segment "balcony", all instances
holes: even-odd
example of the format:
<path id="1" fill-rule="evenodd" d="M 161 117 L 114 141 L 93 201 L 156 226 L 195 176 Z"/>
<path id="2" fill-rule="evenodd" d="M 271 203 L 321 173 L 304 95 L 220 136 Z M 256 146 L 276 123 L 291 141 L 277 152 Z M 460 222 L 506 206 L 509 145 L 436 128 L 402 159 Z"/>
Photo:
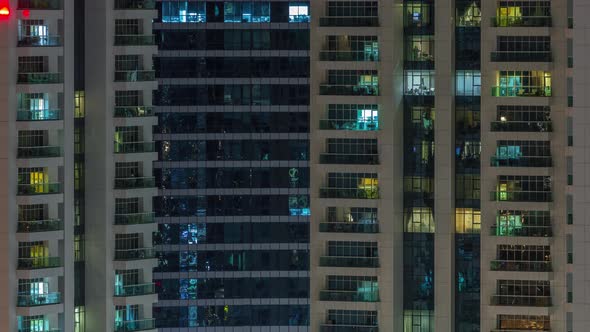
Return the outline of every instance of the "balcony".
<path id="1" fill-rule="evenodd" d="M 154 108 L 147 106 L 128 106 L 124 107 L 115 107 L 114 112 L 114 118 L 124 118 L 143 117 L 154 116 Z"/>
<path id="2" fill-rule="evenodd" d="M 378 332 L 379 330 L 377 325 L 349 325 L 329 324 L 324 324 L 320 326 L 320 332 Z"/>
<path id="3" fill-rule="evenodd" d="M 43 232 L 62 231 L 64 228 L 62 220 L 58 219 L 52 219 L 48 220 L 23 221 L 17 222 L 17 233 L 30 233 Z"/>
<path id="4" fill-rule="evenodd" d="M 319 224 L 319 231 L 322 232 L 347 233 L 370 233 L 370 234 L 379 232 L 379 224 L 375 223 L 371 224 L 356 223 L 348 222 L 327 222 Z"/>
<path id="5" fill-rule="evenodd" d="M 345 16 L 331 16 L 327 17 L 320 17 L 319 25 L 322 27 L 379 27 L 379 22 L 378 17 L 368 16 L 370 17 Z"/>
<path id="6" fill-rule="evenodd" d="M 547 332 L 551 331 L 550 329 L 546 328 L 542 329 L 530 327 L 529 329 L 528 327 L 524 329 L 493 329 L 489 332 L 526 332 L 530 331 L 537 332 Z"/>
<path id="7" fill-rule="evenodd" d="M 155 319 L 151 318 L 152 319 L 147 319 L 131 321 L 123 321 L 115 322 L 114 327 L 114 332 L 125 332 L 136 331 L 149 330 L 156 329 L 155 324 Z"/>
<path id="8" fill-rule="evenodd" d="M 518 306 L 541 307 L 548 307 L 552 305 L 550 296 L 537 296 L 515 295 L 492 295 L 491 300 L 491 305 L 508 306 Z"/>
<path id="9" fill-rule="evenodd" d="M 17 44 L 18 47 L 55 47 L 62 46 L 62 37 L 58 35 L 53 36 L 49 36 L 23 36 L 19 37 Z"/>
<path id="10" fill-rule="evenodd" d="M 321 256 L 320 259 L 319 265 L 323 267 L 338 267 L 361 268 L 375 268 L 379 267 L 379 257 L 365 257 L 343 256 Z"/>
<path id="11" fill-rule="evenodd" d="M 501 16 L 497 17 L 491 17 L 491 26 L 494 27 L 552 27 L 552 18 L 549 16 L 518 16 L 520 17 L 512 16 Z"/>
<path id="12" fill-rule="evenodd" d="M 551 97 L 551 87 L 543 86 L 527 86 L 513 87 L 509 87 L 493 86 L 492 89 L 492 96 L 495 97 Z"/>
<path id="13" fill-rule="evenodd" d="M 56 158 L 61 156 L 61 146 L 37 146 L 33 147 L 17 147 L 17 158 Z"/>
<path id="14" fill-rule="evenodd" d="M 490 271 L 506 271 L 529 272 L 552 272 L 551 262 L 545 261 L 525 261 L 503 260 L 494 260 L 490 262 Z"/>
<path id="15" fill-rule="evenodd" d="M 319 297 L 321 301 L 331 301 L 354 302 L 379 302 L 379 294 L 377 290 L 371 291 L 346 291 L 326 290 L 322 290 Z"/>
<path id="16" fill-rule="evenodd" d="M 130 225 L 149 224 L 154 223 L 154 212 L 145 212 L 143 213 L 117 214 L 115 214 L 115 218 L 114 223 L 116 225 Z"/>
<path id="17" fill-rule="evenodd" d="M 379 87 L 376 85 L 342 85 L 324 84 L 320 84 L 320 95 L 332 95 L 355 96 L 379 96 Z"/>
<path id="18" fill-rule="evenodd" d="M 492 191 L 490 194 L 490 201 L 527 202 L 552 202 L 552 193 L 549 191 Z"/>
<path id="19" fill-rule="evenodd" d="M 552 56 L 551 52 L 530 52 L 504 51 L 499 52 L 491 52 L 491 61 L 494 62 L 552 62 Z"/>
<path id="20" fill-rule="evenodd" d="M 490 166 L 495 167 L 552 167 L 552 160 L 551 156 L 522 156 L 511 158 L 492 156 L 490 162 Z"/>
<path id="21" fill-rule="evenodd" d="M 115 260 L 119 261 L 136 260 L 151 259 L 155 258 L 155 254 L 156 252 L 154 248 L 138 248 L 134 249 L 115 249 Z"/>
<path id="22" fill-rule="evenodd" d="M 62 329 L 48 328 L 50 329 L 45 329 L 37 331 L 38 330 L 28 329 L 18 329 L 17 332 L 62 332 Z"/>
<path id="23" fill-rule="evenodd" d="M 61 109 L 50 110 L 48 109 L 43 110 L 17 110 L 17 121 L 54 121 L 63 119 L 63 114 Z"/>
<path id="24" fill-rule="evenodd" d="M 332 119 L 324 119 L 319 121 L 319 129 L 324 130 L 341 130 L 364 131 L 373 131 L 378 130 L 378 121 L 364 121 L 354 120 Z"/>
<path id="25" fill-rule="evenodd" d="M 37 184 L 18 184 L 17 189 L 17 195 L 35 195 L 54 194 L 58 194 L 62 192 L 62 183 L 39 183 Z"/>
<path id="26" fill-rule="evenodd" d="M 156 188 L 155 181 L 155 177 L 131 177 L 129 178 L 115 178 L 115 189 L 133 189 L 152 188 Z"/>
<path id="27" fill-rule="evenodd" d="M 155 0 L 115 0 L 115 9 L 124 9 L 122 10 L 136 9 L 151 10 L 155 9 L 155 4 L 156 4 Z"/>
<path id="28" fill-rule="evenodd" d="M 492 236 L 499 236 L 532 237 L 550 237 L 553 235 L 551 226 L 518 226 L 520 227 L 503 225 L 499 226 L 497 225 L 493 225 L 490 230 Z"/>
<path id="29" fill-rule="evenodd" d="M 320 164 L 345 164 L 368 165 L 375 165 L 379 164 L 379 154 L 349 154 L 329 153 L 320 154 Z"/>
<path id="30" fill-rule="evenodd" d="M 378 188 L 369 189 L 349 188 L 337 188 L 325 187 L 320 189 L 319 194 L 320 198 L 330 198 L 353 199 L 379 199 L 379 192 Z"/>
<path id="31" fill-rule="evenodd" d="M 148 283 L 144 284 L 131 285 L 121 286 L 116 286 L 114 294 L 115 297 L 120 297 L 139 296 L 144 295 L 155 294 L 155 287 L 154 283 Z"/>
<path id="32" fill-rule="evenodd" d="M 34 258 L 18 258 L 18 262 L 17 265 L 19 270 L 30 270 L 39 269 L 56 268 L 62 266 L 61 257 L 36 257 Z"/>
<path id="33" fill-rule="evenodd" d="M 114 40 L 114 46 L 147 46 L 156 45 L 155 35 L 115 35 Z"/>
<path id="34" fill-rule="evenodd" d="M 147 153 L 155 151 L 155 142 L 126 142 L 122 143 L 114 142 L 114 153 Z"/>
<path id="35" fill-rule="evenodd" d="M 353 51 L 352 51 L 321 51 L 319 55 L 320 61 L 355 61 L 370 62 L 379 61 L 379 57 L 378 52 Z"/>
<path id="36" fill-rule="evenodd" d="M 18 294 L 17 305 L 19 307 L 31 307 L 47 305 L 57 304 L 61 303 L 61 294 L 57 292 L 53 293 L 39 294 Z"/>
<path id="37" fill-rule="evenodd" d="M 18 9 L 47 10 L 62 10 L 62 2 L 59 0 L 18 0 Z"/>
<path id="38" fill-rule="evenodd" d="M 552 125 L 551 121 L 495 121 L 491 123 L 490 130 L 494 132 L 552 132 Z"/>
<path id="39" fill-rule="evenodd" d="M 151 81 L 155 81 L 155 71 L 147 70 L 135 70 L 131 71 L 115 71 L 115 82 L 136 82 Z"/>
<path id="40" fill-rule="evenodd" d="M 58 84 L 63 83 L 63 73 L 38 72 L 36 73 L 17 73 L 17 84 Z"/>

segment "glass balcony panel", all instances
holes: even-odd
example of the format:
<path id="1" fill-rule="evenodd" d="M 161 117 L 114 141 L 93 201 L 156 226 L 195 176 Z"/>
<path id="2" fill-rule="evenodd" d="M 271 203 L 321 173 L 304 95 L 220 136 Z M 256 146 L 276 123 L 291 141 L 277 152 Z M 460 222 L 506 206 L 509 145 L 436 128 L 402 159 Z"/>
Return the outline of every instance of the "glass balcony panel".
<path id="1" fill-rule="evenodd" d="M 127 189 L 148 188 L 155 188 L 155 177 L 132 177 L 130 178 L 115 178 L 115 189 Z"/>
<path id="2" fill-rule="evenodd" d="M 531 86 L 511 87 L 493 86 L 492 89 L 492 96 L 497 97 L 551 97 L 552 92 L 551 87 L 541 86 Z"/>
<path id="3" fill-rule="evenodd" d="M 63 230 L 63 221 L 58 219 L 54 219 L 52 220 L 46 220 L 24 221 L 19 221 L 17 225 L 17 232 L 22 233 L 47 232 L 54 231 L 59 231 Z"/>
<path id="4" fill-rule="evenodd" d="M 114 46 L 137 46 L 152 45 L 156 45 L 155 39 L 155 35 L 115 35 L 114 42 Z"/>
<path id="5" fill-rule="evenodd" d="M 523 52 L 512 51 L 508 52 L 491 52 L 491 61 L 494 62 L 552 62 L 552 56 L 551 52 Z"/>
<path id="6" fill-rule="evenodd" d="M 494 260 L 490 262 L 490 269 L 493 271 L 510 271 L 533 272 L 548 272 L 552 271 L 551 262 L 541 261 L 520 261 Z"/>
<path id="7" fill-rule="evenodd" d="M 491 228 L 491 235 L 496 236 L 511 236 L 534 237 L 548 237 L 552 236 L 552 230 L 551 226 L 522 226 L 516 227 L 505 225 L 492 225 Z"/>
<path id="8" fill-rule="evenodd" d="M 155 258 L 155 248 L 138 248 L 136 249 L 123 249 L 115 250 L 115 260 L 135 260 L 150 259 Z"/>
<path id="9" fill-rule="evenodd" d="M 63 73 L 38 72 L 36 73 L 17 73 L 17 84 L 56 84 L 63 83 Z"/>
<path id="10" fill-rule="evenodd" d="M 320 26 L 325 27 L 375 27 L 379 26 L 379 22 L 378 17 L 362 17 L 344 16 L 340 17 L 334 16 L 328 17 L 320 17 Z"/>
<path id="11" fill-rule="evenodd" d="M 320 121 L 320 129 L 325 130 L 342 130 L 365 131 L 369 131 L 378 130 L 378 121 L 362 121 L 354 120 L 332 119 L 325 119 Z"/>
<path id="12" fill-rule="evenodd" d="M 507 158 L 503 157 L 491 156 L 490 166 L 495 167 L 552 167 L 552 158 L 549 156 L 522 156 L 514 158 Z"/>
<path id="13" fill-rule="evenodd" d="M 379 199 L 379 192 L 378 188 L 370 189 L 346 188 L 320 188 L 320 198 L 339 198 L 362 199 Z"/>
<path id="14" fill-rule="evenodd" d="M 129 106 L 125 107 L 115 107 L 114 113 L 114 117 L 118 118 L 137 117 L 141 117 L 154 116 L 154 108 L 147 106 Z"/>
<path id="15" fill-rule="evenodd" d="M 552 125 L 551 121 L 495 121 L 491 123 L 491 131 L 496 132 L 506 131 L 507 132 L 552 132 Z"/>
<path id="16" fill-rule="evenodd" d="M 40 183 L 36 184 L 18 184 L 17 191 L 17 195 L 32 195 L 53 194 L 57 194 L 62 193 L 62 187 L 61 183 Z"/>
<path id="17" fill-rule="evenodd" d="M 379 302 L 379 294 L 377 290 L 371 291 L 341 291 L 325 290 L 321 290 L 320 293 L 320 301 L 333 301 L 356 302 Z"/>
<path id="18" fill-rule="evenodd" d="M 327 325 L 321 325 L 320 328 L 320 332 L 377 332 L 379 331 L 378 326 L 351 325 L 335 325 L 331 324 L 329 325 L 325 324 Z"/>
<path id="19" fill-rule="evenodd" d="M 56 47 L 62 45 L 62 38 L 58 35 L 52 36 L 46 35 L 41 36 L 20 36 L 17 43 L 17 47 Z"/>
<path id="20" fill-rule="evenodd" d="M 373 61 L 379 61 L 379 55 L 372 52 L 356 51 L 320 51 L 320 61 L 364 61 L 362 62 L 368 61 L 372 62 Z"/>
<path id="21" fill-rule="evenodd" d="M 59 0 L 18 0 L 18 9 L 26 9 L 47 10 L 58 10 L 62 9 L 62 2 Z"/>
<path id="22" fill-rule="evenodd" d="M 155 213 L 151 212 L 145 212 L 143 213 L 121 214 L 115 214 L 115 225 L 126 225 L 145 224 L 154 223 L 155 219 L 154 218 Z"/>
<path id="23" fill-rule="evenodd" d="M 325 153 L 320 155 L 320 164 L 361 164 L 374 165 L 379 164 L 379 154 L 349 154 Z"/>
<path id="24" fill-rule="evenodd" d="M 368 224 L 347 222 L 328 222 L 324 223 L 319 223 L 319 231 L 322 232 L 348 233 L 379 233 L 379 225 L 376 223 L 372 224 Z"/>
<path id="25" fill-rule="evenodd" d="M 131 71 L 115 71 L 115 82 L 132 82 L 151 81 L 155 81 L 155 71 L 145 70 L 135 70 Z"/>
<path id="26" fill-rule="evenodd" d="M 491 305 L 514 306 L 519 306 L 542 307 L 548 307 L 552 305 L 550 296 L 535 296 L 513 295 L 493 295 L 491 298 Z"/>
<path id="27" fill-rule="evenodd" d="M 57 109 L 53 110 L 46 109 L 44 110 L 17 110 L 17 121 L 46 121 L 63 120 L 63 115 L 62 110 Z"/>
<path id="28" fill-rule="evenodd" d="M 491 201 L 502 201 L 525 202 L 552 202 L 552 193 L 548 191 L 492 191 L 490 195 Z"/>
<path id="29" fill-rule="evenodd" d="M 148 9 L 152 10 L 155 9 L 156 0 L 115 0 L 115 9 Z"/>
<path id="30" fill-rule="evenodd" d="M 155 319 L 142 319 L 144 320 L 126 321 L 121 321 L 115 322 L 114 327 L 114 332 L 126 332 L 135 331 L 148 330 L 155 329 Z"/>
<path id="31" fill-rule="evenodd" d="M 46 305 L 57 304 L 61 303 L 61 294 L 57 292 L 53 293 L 37 294 L 18 294 L 17 307 L 29 307 Z M 42 331 L 47 331 L 45 330 L 39 330 Z"/>
<path id="32" fill-rule="evenodd" d="M 155 287 L 154 283 L 148 283 L 144 284 L 131 285 L 119 286 L 115 286 L 115 292 L 114 296 L 119 297 L 136 296 L 152 294 L 155 294 Z"/>
<path id="33" fill-rule="evenodd" d="M 319 265 L 325 267 L 345 267 L 374 268 L 379 267 L 379 261 L 378 257 L 364 257 L 342 256 L 321 256 Z"/>
<path id="34" fill-rule="evenodd" d="M 17 147 L 17 158 L 55 158 L 61 156 L 61 146 L 37 146 L 35 147 Z"/>
<path id="35" fill-rule="evenodd" d="M 494 27 L 552 27 L 552 18 L 549 16 L 498 16 L 491 18 L 491 25 Z"/>
<path id="36" fill-rule="evenodd" d="M 336 95 L 359 96 L 379 96 L 379 87 L 376 85 L 340 85 L 324 84 L 320 84 L 320 95 Z"/>
<path id="37" fill-rule="evenodd" d="M 114 153 L 147 153 L 155 151 L 155 142 L 126 142 L 122 143 L 114 142 Z"/>
<path id="38" fill-rule="evenodd" d="M 35 257 L 33 258 L 18 258 L 18 269 L 25 270 L 39 269 L 50 268 L 56 268 L 62 266 L 61 257 Z"/>

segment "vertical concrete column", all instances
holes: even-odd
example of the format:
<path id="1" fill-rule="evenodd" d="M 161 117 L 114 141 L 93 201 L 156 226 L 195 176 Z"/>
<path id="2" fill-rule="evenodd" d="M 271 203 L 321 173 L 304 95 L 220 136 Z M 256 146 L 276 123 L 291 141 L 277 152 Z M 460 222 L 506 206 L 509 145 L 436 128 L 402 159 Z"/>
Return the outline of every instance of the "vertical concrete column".
<path id="1" fill-rule="evenodd" d="M 434 270 L 435 292 L 434 300 L 435 306 L 435 332 L 454 332 L 454 295 L 455 291 L 454 274 L 454 233 L 455 229 L 454 196 L 455 187 L 454 170 L 454 126 L 455 72 L 454 68 L 455 48 L 454 34 L 455 30 L 454 16 L 455 10 L 454 0 L 434 1 L 435 19 L 435 180 L 435 201 L 434 205 L 435 227 L 435 257 Z"/>

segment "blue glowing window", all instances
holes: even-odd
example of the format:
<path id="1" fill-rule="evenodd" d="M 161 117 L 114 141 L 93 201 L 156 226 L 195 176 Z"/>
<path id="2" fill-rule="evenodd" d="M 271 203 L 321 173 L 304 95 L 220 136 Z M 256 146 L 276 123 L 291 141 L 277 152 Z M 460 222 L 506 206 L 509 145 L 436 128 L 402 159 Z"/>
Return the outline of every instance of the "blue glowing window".
<path id="1" fill-rule="evenodd" d="M 162 1 L 162 22 L 167 23 L 201 23 L 206 22 L 206 15 L 205 2 L 192 2 L 182 1 L 178 2 L 166 1 Z"/>
<path id="2" fill-rule="evenodd" d="M 309 3 L 294 2 L 290 2 L 289 5 L 289 23 L 310 22 L 309 7 Z"/>

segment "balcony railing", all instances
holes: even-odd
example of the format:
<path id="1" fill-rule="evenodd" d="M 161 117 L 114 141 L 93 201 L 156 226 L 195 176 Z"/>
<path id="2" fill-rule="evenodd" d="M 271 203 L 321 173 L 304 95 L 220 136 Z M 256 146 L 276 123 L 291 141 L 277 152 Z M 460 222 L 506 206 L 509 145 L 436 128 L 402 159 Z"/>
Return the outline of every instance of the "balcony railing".
<path id="1" fill-rule="evenodd" d="M 378 130 L 378 121 L 363 121 L 353 120 L 331 119 L 324 119 L 319 121 L 319 126 L 321 130 L 342 130 L 365 131 L 369 131 Z"/>
<path id="2" fill-rule="evenodd" d="M 47 328 L 42 330 L 30 329 L 18 329 L 17 332 L 62 332 L 62 330 L 61 329 L 53 328 Z"/>
<path id="3" fill-rule="evenodd" d="M 115 214 L 115 218 L 114 223 L 116 225 L 128 225 L 147 224 L 154 223 L 154 212 L 144 212 L 142 213 L 119 214 Z"/>
<path id="4" fill-rule="evenodd" d="M 493 86 L 492 89 L 492 96 L 497 97 L 551 97 L 551 87 L 543 86 L 529 86 L 513 87 L 509 87 Z"/>
<path id="5" fill-rule="evenodd" d="M 491 17 L 491 25 L 494 27 L 552 27 L 552 18 L 549 16 L 522 16 L 518 17 L 504 16 L 497 17 Z"/>
<path id="6" fill-rule="evenodd" d="M 17 233 L 27 233 L 44 232 L 59 231 L 64 230 L 63 221 L 59 219 L 52 219 L 48 220 L 23 221 L 17 222 Z"/>
<path id="7" fill-rule="evenodd" d="M 114 296 L 119 297 L 138 296 L 142 295 L 155 294 L 155 287 L 154 283 L 148 283 L 144 284 L 130 285 L 123 286 L 119 286 L 115 287 Z"/>
<path id="8" fill-rule="evenodd" d="M 378 332 L 379 330 L 378 326 L 374 325 L 349 325 L 329 324 L 324 324 L 320 326 L 320 332 Z"/>
<path id="9" fill-rule="evenodd" d="M 62 1 L 58 0 L 18 0 L 18 9 L 23 9 L 46 10 L 58 10 L 62 9 Z"/>
<path id="10" fill-rule="evenodd" d="M 320 95 L 335 95 L 358 96 L 379 96 L 379 87 L 376 85 L 348 85 L 326 84 L 321 84 L 319 88 L 320 88 Z"/>
<path id="11" fill-rule="evenodd" d="M 63 120 L 63 114 L 61 109 L 57 109 L 53 110 L 46 109 L 44 110 L 17 110 L 17 121 L 48 121 Z"/>
<path id="12" fill-rule="evenodd" d="M 149 330 L 156 329 L 155 324 L 155 319 L 147 319 L 131 321 L 123 321 L 115 322 L 114 327 L 114 332 L 125 332 L 136 331 Z"/>
<path id="13" fill-rule="evenodd" d="M 490 166 L 495 167 L 552 167 L 552 160 L 551 156 L 522 156 L 511 158 L 492 156 L 490 162 Z"/>
<path id="14" fill-rule="evenodd" d="M 379 26 L 379 22 L 378 17 L 369 16 L 369 17 L 338 16 L 330 16 L 328 17 L 320 17 L 319 25 L 323 27 L 375 27 Z"/>
<path id="15" fill-rule="evenodd" d="M 491 123 L 491 131 L 498 132 L 504 132 L 502 131 L 511 132 L 552 132 L 552 121 L 495 121 Z"/>
<path id="16" fill-rule="evenodd" d="M 366 268 L 375 268 L 379 267 L 379 257 L 364 257 L 342 256 L 321 256 L 320 259 L 319 265 L 325 267 L 348 267 L 355 268 L 353 267 Z"/>
<path id="17" fill-rule="evenodd" d="M 155 71 L 147 70 L 133 70 L 131 71 L 115 71 L 115 81 L 120 82 L 132 82 L 151 81 L 155 81 Z"/>
<path id="18" fill-rule="evenodd" d="M 130 189 L 151 188 L 155 188 L 155 177 L 131 177 L 129 178 L 115 178 L 115 189 Z"/>
<path id="19" fill-rule="evenodd" d="M 116 118 L 139 117 L 143 117 L 154 116 L 154 111 L 153 107 L 147 106 L 126 106 L 124 107 L 115 107 L 114 112 L 114 117 Z"/>
<path id="20" fill-rule="evenodd" d="M 148 9 L 152 10 L 155 9 L 156 0 L 115 0 L 115 9 Z"/>
<path id="21" fill-rule="evenodd" d="M 115 260 L 137 260 L 150 259 L 155 258 L 155 253 L 156 253 L 154 248 L 139 248 L 135 249 L 119 249 L 115 250 Z"/>
<path id="22" fill-rule="evenodd" d="M 519 237 L 517 236 L 528 237 L 552 237 L 552 226 L 522 226 L 518 227 L 510 226 L 504 226 L 492 225 L 490 231 L 491 229 L 491 235 L 496 236 L 512 236 Z"/>
<path id="23" fill-rule="evenodd" d="M 494 260 L 490 262 L 490 269 L 493 271 L 508 271 L 531 272 L 548 272 L 552 271 L 551 262 L 543 261 L 524 261 L 502 260 Z"/>
<path id="24" fill-rule="evenodd" d="M 61 294 L 57 292 L 52 293 L 40 294 L 18 294 L 17 305 L 19 307 L 32 307 L 37 306 L 57 304 L 61 303 Z"/>
<path id="25" fill-rule="evenodd" d="M 319 224 L 319 231 L 322 232 L 348 233 L 379 233 L 379 224 L 376 223 L 372 224 L 355 223 L 347 222 L 326 222 Z"/>
<path id="26" fill-rule="evenodd" d="M 379 192 L 378 188 L 367 189 L 349 188 L 339 188 L 325 187 L 320 189 L 319 194 L 321 198 L 327 198 L 360 199 L 379 199 Z"/>
<path id="27" fill-rule="evenodd" d="M 326 290 L 322 290 L 319 295 L 321 301 L 333 301 L 356 302 L 379 302 L 379 292 L 376 290 L 364 292 L 354 291 L 346 291 Z"/>
<path id="28" fill-rule="evenodd" d="M 54 47 L 61 46 L 62 42 L 61 41 L 61 36 L 58 35 L 54 36 L 23 36 L 19 37 L 17 44 L 18 47 Z"/>
<path id="29" fill-rule="evenodd" d="M 41 269 L 50 268 L 55 268 L 63 266 L 60 257 L 36 257 L 34 258 L 18 258 L 18 269 L 25 270 Z"/>
<path id="30" fill-rule="evenodd" d="M 40 183 L 38 184 L 18 184 L 17 189 L 17 195 L 33 195 L 54 194 L 58 194 L 62 192 L 62 183 Z"/>
<path id="31" fill-rule="evenodd" d="M 114 46 L 134 46 L 155 45 L 156 43 L 154 35 L 115 35 L 114 42 Z"/>
<path id="32" fill-rule="evenodd" d="M 490 201 L 501 201 L 524 202 L 552 202 L 552 193 L 549 191 L 492 191 L 490 194 Z"/>
<path id="33" fill-rule="evenodd" d="M 63 83 L 63 73 L 39 72 L 34 73 L 17 73 L 17 84 L 56 84 Z"/>
<path id="34" fill-rule="evenodd" d="M 541 329 L 537 328 L 532 329 L 534 330 L 526 329 L 493 329 L 489 332 L 531 332 L 529 331 L 538 332 L 547 332 L 552 331 L 548 328 Z"/>
<path id="35" fill-rule="evenodd" d="M 537 296 L 515 295 L 492 295 L 491 300 L 491 305 L 516 306 L 544 307 L 548 307 L 552 305 L 550 296 Z"/>
<path id="36" fill-rule="evenodd" d="M 552 62 L 552 56 L 551 52 L 535 52 L 519 51 L 521 52 L 513 51 L 502 51 L 498 52 L 491 52 L 491 61 L 494 62 Z"/>
<path id="37" fill-rule="evenodd" d="M 357 164 L 374 165 L 379 164 L 379 154 L 349 154 L 329 153 L 320 154 L 320 164 Z"/>
<path id="38" fill-rule="evenodd" d="M 374 53 L 362 51 L 321 51 L 319 55 L 321 61 L 369 61 L 371 62 L 375 61 L 379 61 L 379 57 L 377 52 Z"/>
<path id="39" fill-rule="evenodd" d="M 122 143 L 114 142 L 114 153 L 147 153 L 155 151 L 155 142 L 126 142 Z"/>
<path id="40" fill-rule="evenodd" d="M 36 146 L 34 147 L 17 147 L 17 158 L 55 158 L 61 156 L 61 146 Z"/>

